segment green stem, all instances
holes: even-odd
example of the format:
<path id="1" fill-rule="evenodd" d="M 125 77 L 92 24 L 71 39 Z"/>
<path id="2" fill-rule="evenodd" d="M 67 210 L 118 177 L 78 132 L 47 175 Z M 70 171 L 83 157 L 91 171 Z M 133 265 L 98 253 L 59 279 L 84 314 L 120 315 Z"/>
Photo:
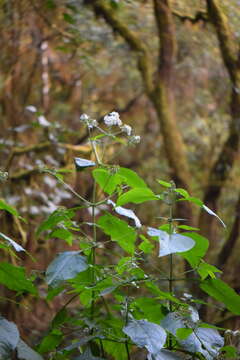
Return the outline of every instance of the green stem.
<path id="1" fill-rule="evenodd" d="M 171 242 L 171 237 L 173 233 L 173 210 L 174 198 L 174 194 L 173 187 L 171 187 L 169 191 L 170 204 L 169 205 L 169 217 L 168 221 L 169 227 L 169 242 Z M 173 294 L 173 256 L 174 255 L 170 254 L 169 259 L 169 292 L 172 296 Z M 170 350 L 172 349 L 173 341 L 171 333 L 169 336 L 169 348 Z M 171 300 L 169 302 L 169 311 L 172 312 L 173 310 L 173 304 Z"/>
<path id="2" fill-rule="evenodd" d="M 126 302 L 126 307 L 125 322 L 125 326 L 127 326 L 128 322 L 128 313 L 129 309 L 128 302 L 128 297 L 127 295 Z M 127 355 L 127 360 L 131 360 L 130 355 L 128 343 L 127 339 L 125 342 L 125 347 Z"/>

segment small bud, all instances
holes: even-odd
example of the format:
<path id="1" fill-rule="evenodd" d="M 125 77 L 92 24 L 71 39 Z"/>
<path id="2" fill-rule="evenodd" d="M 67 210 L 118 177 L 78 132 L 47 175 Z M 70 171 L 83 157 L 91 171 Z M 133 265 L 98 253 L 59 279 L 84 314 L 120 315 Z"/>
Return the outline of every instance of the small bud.
<path id="1" fill-rule="evenodd" d="M 132 127 L 128 125 L 126 125 L 126 124 L 121 127 L 122 132 L 126 133 L 129 137 L 130 136 L 132 132 Z"/>
<path id="2" fill-rule="evenodd" d="M 89 118 L 89 116 L 88 115 L 84 113 L 84 115 L 83 113 L 80 117 L 80 121 L 84 122 L 88 120 Z"/>
<path id="3" fill-rule="evenodd" d="M 116 112 L 112 112 L 104 116 L 104 121 L 105 125 L 109 126 L 109 127 L 114 125 L 116 126 L 120 126 L 122 125 L 122 121 L 121 121 L 118 113 Z"/>
<path id="4" fill-rule="evenodd" d="M 140 143 L 141 137 L 137 135 L 138 136 L 132 136 L 131 139 L 131 143 L 136 144 Z"/>

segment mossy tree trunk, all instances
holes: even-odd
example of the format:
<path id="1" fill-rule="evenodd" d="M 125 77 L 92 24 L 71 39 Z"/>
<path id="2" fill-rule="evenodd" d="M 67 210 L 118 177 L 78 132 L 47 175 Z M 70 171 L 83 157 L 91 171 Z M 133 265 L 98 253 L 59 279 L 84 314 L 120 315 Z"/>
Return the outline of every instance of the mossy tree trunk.
<path id="1" fill-rule="evenodd" d="M 223 60 L 231 81 L 231 101 L 230 105 L 231 121 L 229 127 L 229 132 L 226 140 L 210 172 L 204 196 L 204 203 L 212 209 L 212 210 L 217 211 L 217 206 L 219 198 L 226 182 L 233 167 L 237 152 L 239 148 L 240 132 L 240 49 L 236 46 L 237 42 L 230 30 L 228 20 L 221 8 L 218 0 L 207 0 L 208 17 L 215 29 L 219 41 L 219 45 Z M 214 259 L 216 256 L 216 249 L 218 252 L 217 240 L 215 234 L 215 230 L 216 220 L 204 212 L 202 212 L 200 218 L 200 227 L 205 236 L 212 240 L 210 247 L 209 259 Z"/>
<path id="2" fill-rule="evenodd" d="M 161 128 L 165 153 L 169 164 L 172 178 L 178 187 L 183 187 L 190 190 L 190 175 L 186 155 L 185 145 L 177 125 L 175 115 L 175 104 L 172 86 L 176 51 L 176 44 L 174 23 L 169 0 L 153 0 L 153 6 L 154 14 L 158 31 L 159 46 L 158 65 L 156 70 L 149 55 L 150 51 L 137 34 L 129 29 L 117 16 L 115 11 L 103 0 L 95 0 L 91 2 L 95 12 L 104 18 L 107 23 L 111 26 L 113 30 L 123 37 L 137 57 L 138 61 L 138 66 L 143 82 L 146 94 L 154 106 Z M 192 216 L 191 205 L 184 203 L 179 210 L 179 216 L 186 218 L 191 220 Z"/>

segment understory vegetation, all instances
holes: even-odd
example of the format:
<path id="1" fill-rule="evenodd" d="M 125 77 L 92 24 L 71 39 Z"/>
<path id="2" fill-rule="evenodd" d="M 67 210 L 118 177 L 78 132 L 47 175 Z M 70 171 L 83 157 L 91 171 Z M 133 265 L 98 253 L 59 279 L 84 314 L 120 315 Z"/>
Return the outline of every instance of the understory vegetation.
<path id="1" fill-rule="evenodd" d="M 186 202 L 205 211 L 209 217 L 216 217 L 220 226 L 225 227 L 223 220 L 200 200 L 182 188 L 178 188 L 173 181 L 168 182 L 156 178 L 158 191 L 153 191 L 144 180 L 133 170 L 114 164 L 114 160 L 125 146 L 136 147 L 141 140 L 129 125 L 123 124 L 117 112 L 112 112 L 105 116 L 101 124 L 86 114 L 81 115 L 80 120 L 87 129 L 92 153 L 91 159 L 77 157 L 72 160 L 81 177 L 90 172 L 92 179 L 92 192 L 86 200 L 64 180 L 69 171 L 55 168 L 39 167 L 39 171 L 57 180 L 79 203 L 73 207 L 58 207 L 38 227 L 35 235 L 38 239 L 43 234 L 46 242 L 54 238 L 56 242 L 66 242 L 66 250 L 55 254 L 44 272 L 26 270 L 23 262 L 22 266 L 15 264 L 21 260 L 21 254 L 27 257 L 33 256 L 6 234 L 1 232 L 1 250 L 10 255 L 12 262 L 0 261 L 0 283 L 16 294 L 14 300 L 6 299 L 10 304 L 12 300 L 21 307 L 29 305 L 29 297 L 35 301 L 39 298 L 50 306 L 60 297 L 61 304 L 48 325 L 48 330 L 36 342 L 33 350 L 21 339 L 17 326 L 6 318 L 0 317 L 0 358 L 4 360 L 16 359 L 35 360 L 45 359 L 120 360 L 140 359 L 157 360 L 203 359 L 238 359 L 240 355 L 239 341 L 240 333 L 201 320 L 201 315 L 208 308 L 220 313 L 224 311 L 240 316 L 240 297 L 221 277 L 221 271 L 204 260 L 209 244 L 208 239 L 200 234 L 202 230 L 186 223 L 186 219 L 176 218 L 176 208 Z M 154 227 L 144 224 L 137 215 L 138 207 L 143 207 L 149 202 L 159 203 Z M 21 222 L 25 222 L 18 210 L 2 199 L 0 203 L 1 210 Z M 162 203 L 167 209 L 167 217 L 161 216 Z M 7 173 L 1 173 L 2 182 L 7 182 Z M 31 312 L 36 311 L 32 305 Z"/>

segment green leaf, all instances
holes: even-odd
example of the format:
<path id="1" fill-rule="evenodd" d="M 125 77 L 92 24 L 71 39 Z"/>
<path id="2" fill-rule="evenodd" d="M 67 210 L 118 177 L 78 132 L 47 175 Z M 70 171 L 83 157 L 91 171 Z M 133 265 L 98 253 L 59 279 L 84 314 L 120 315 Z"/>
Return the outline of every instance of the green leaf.
<path id="1" fill-rule="evenodd" d="M 164 329 L 160 326 L 154 323 L 143 320 L 139 320 L 131 319 L 127 325 L 123 328 L 123 332 L 128 335 L 135 344 L 140 347 L 145 347 L 152 354 L 157 354 L 163 347 L 165 343 L 167 335 Z"/>
<path id="2" fill-rule="evenodd" d="M 188 201 L 193 203 L 201 207 L 203 206 L 203 202 L 198 198 L 189 196 L 189 197 L 178 199 L 178 201 Z"/>
<path id="3" fill-rule="evenodd" d="M 16 348 L 17 352 L 17 358 L 20 360 L 43 360 L 42 356 L 40 355 L 26 344 L 23 340 L 20 339 L 18 343 Z"/>
<path id="4" fill-rule="evenodd" d="M 237 349 L 233 346 L 228 345 L 223 347 L 222 346 L 221 351 L 227 359 L 234 359 L 236 360 L 238 355 L 237 353 Z"/>
<path id="5" fill-rule="evenodd" d="M 50 215 L 46 220 L 41 223 L 37 230 L 37 235 L 38 235 L 42 232 L 48 230 L 53 230 L 57 224 L 62 223 L 66 226 L 70 226 L 72 223 L 72 221 L 70 219 L 75 215 L 75 211 L 71 209 L 69 209 L 59 208 Z"/>
<path id="6" fill-rule="evenodd" d="M 142 188 L 147 187 L 146 183 L 144 181 L 137 173 L 130 169 L 122 167 L 120 167 L 117 173 L 122 176 L 124 177 L 124 183 L 129 186 L 133 188 L 138 188 L 138 187 Z"/>
<path id="7" fill-rule="evenodd" d="M 140 237 L 143 241 L 140 243 L 139 248 L 141 250 L 145 253 L 147 254 L 151 253 L 154 247 L 151 243 L 144 235 L 140 235 Z"/>
<path id="8" fill-rule="evenodd" d="M 2 199 L 0 199 L 0 209 L 3 210 L 7 211 L 8 212 L 14 216 L 19 217 L 19 214 L 17 210 L 13 207 L 8 204 Z"/>
<path id="9" fill-rule="evenodd" d="M 58 254 L 56 258 L 51 262 L 46 271 L 46 282 L 52 287 L 57 287 L 62 284 L 63 281 L 71 279 L 75 277 L 79 273 L 87 269 L 88 265 L 86 262 L 86 258 L 80 255 L 78 251 L 69 251 Z"/>
<path id="10" fill-rule="evenodd" d="M 3 262 L 1 263 L 0 264 L 0 283 L 4 285 L 11 290 L 13 290 L 19 292 L 28 292 L 35 295 L 37 294 L 37 290 L 31 281 L 26 277 L 25 270 L 23 267 L 18 267 L 8 263 Z"/>
<path id="11" fill-rule="evenodd" d="M 84 353 L 76 358 L 74 359 L 77 360 L 104 360 L 104 359 L 99 357 L 95 357 L 92 353 L 90 348 L 88 347 L 84 352 Z"/>
<path id="12" fill-rule="evenodd" d="M 61 342 L 63 337 L 62 333 L 58 330 L 54 329 L 45 337 L 43 339 L 38 347 L 38 351 L 42 354 L 56 349 L 56 348 Z"/>
<path id="13" fill-rule="evenodd" d="M 240 297 L 231 287 L 221 280 L 219 279 L 205 279 L 200 285 L 201 289 L 207 293 L 209 295 L 226 306 L 228 310 L 237 315 L 240 315 Z"/>
<path id="14" fill-rule="evenodd" d="M 178 228 L 181 229 L 191 231 L 198 231 L 201 229 L 198 228 L 186 225 L 178 225 Z"/>
<path id="15" fill-rule="evenodd" d="M 62 228 L 55 229 L 54 231 L 50 233 L 49 237 L 55 237 L 63 240 L 66 241 L 67 244 L 71 246 L 72 245 L 73 237 L 72 233 L 68 230 L 62 227 Z"/>
<path id="16" fill-rule="evenodd" d="M 61 310 L 57 312 L 57 313 L 54 317 L 52 321 L 52 328 L 56 328 L 60 326 L 65 323 L 68 318 L 68 314 L 66 308 L 62 308 Z"/>
<path id="17" fill-rule="evenodd" d="M 201 280 L 205 280 L 209 275 L 212 279 L 214 279 L 216 278 L 215 274 L 216 272 L 221 273 L 223 272 L 214 266 L 207 263 L 203 261 L 199 264 L 199 266 L 197 270 L 201 278 Z"/>
<path id="18" fill-rule="evenodd" d="M 15 349 L 19 341 L 19 332 L 16 325 L 12 322 L 10 322 L 7 320 L 0 316 L 0 359 L 3 360 L 8 360 L 12 358 L 12 353 Z"/>
<path id="19" fill-rule="evenodd" d="M 176 332 L 176 336 L 181 340 L 186 340 L 184 339 L 188 338 L 188 336 L 192 334 L 193 330 L 189 328 L 178 328 Z"/>
<path id="20" fill-rule="evenodd" d="M 208 239 L 194 232 L 190 233 L 184 233 L 184 235 L 190 237 L 195 241 L 195 245 L 193 248 L 186 252 L 180 254 L 181 256 L 187 260 L 192 267 L 192 268 L 196 268 L 199 264 L 200 260 L 204 257 L 207 251 L 209 244 L 209 243 Z"/>
<path id="21" fill-rule="evenodd" d="M 117 173 L 112 173 L 111 170 L 101 169 L 94 169 L 92 173 L 94 178 L 104 192 L 108 193 L 110 195 L 116 190 L 119 185 L 123 183 L 125 178 Z"/>
<path id="22" fill-rule="evenodd" d="M 158 299 L 156 299 L 148 297 L 141 297 L 134 300 L 134 302 L 130 306 L 136 309 L 139 309 L 138 313 L 141 318 L 144 316 L 144 318 L 151 322 L 159 323 L 166 315 L 165 312 L 165 307 L 161 304 L 160 303 Z"/>
<path id="23" fill-rule="evenodd" d="M 174 189 L 175 192 L 181 195 L 185 198 L 188 199 L 190 196 L 188 192 L 184 189 L 180 188 L 178 188 Z"/>
<path id="24" fill-rule="evenodd" d="M 137 236 L 137 235 L 136 231 L 125 222 L 110 214 L 106 214 L 98 219 L 98 224 L 102 229 L 105 233 L 111 237 L 112 241 L 116 241 L 119 245 L 121 247 L 127 252 L 133 255 L 135 248 L 134 244 Z"/>
<path id="25" fill-rule="evenodd" d="M 121 195 L 120 196 L 117 201 L 117 206 L 119 206 L 123 205 L 127 203 L 133 203 L 137 204 L 142 203 L 148 201 L 154 200 L 158 200 L 158 199 L 151 189 L 144 187 L 146 188 L 135 188 Z"/>
<path id="26" fill-rule="evenodd" d="M 171 188 L 172 184 L 169 182 L 168 182 L 161 180 L 157 180 L 158 183 L 164 187 L 169 188 Z"/>

